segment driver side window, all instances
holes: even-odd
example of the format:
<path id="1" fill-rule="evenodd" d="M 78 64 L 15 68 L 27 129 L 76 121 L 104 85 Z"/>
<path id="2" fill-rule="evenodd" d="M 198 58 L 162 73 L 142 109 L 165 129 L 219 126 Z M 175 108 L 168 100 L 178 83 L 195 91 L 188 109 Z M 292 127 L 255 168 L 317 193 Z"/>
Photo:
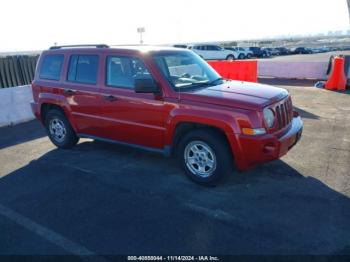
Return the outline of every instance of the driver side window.
<path id="1" fill-rule="evenodd" d="M 151 75 L 147 69 L 144 63 L 138 58 L 122 56 L 108 56 L 106 63 L 106 85 L 112 87 L 117 87 L 121 88 L 134 89 L 134 84 L 135 78 L 143 77 L 147 77 L 151 78 Z"/>

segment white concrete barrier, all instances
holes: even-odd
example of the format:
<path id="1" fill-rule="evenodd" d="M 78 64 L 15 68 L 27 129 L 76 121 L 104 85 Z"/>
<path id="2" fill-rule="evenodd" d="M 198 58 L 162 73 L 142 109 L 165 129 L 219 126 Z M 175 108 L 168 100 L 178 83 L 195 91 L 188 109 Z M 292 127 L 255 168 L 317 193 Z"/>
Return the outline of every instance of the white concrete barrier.
<path id="1" fill-rule="evenodd" d="M 8 88 L 1 88 L 0 91 L 0 127 L 4 126 L 13 125 L 24 122 L 34 119 L 34 116 L 31 109 L 30 103 L 33 99 L 31 87 L 28 85 L 23 86 Z"/>
<path id="2" fill-rule="evenodd" d="M 266 60 L 264 61 L 258 61 L 258 76 L 267 77 L 271 77 L 293 79 L 312 79 L 325 80 L 329 78 L 326 73 L 328 65 L 328 62 L 294 62 L 276 61 L 272 61 Z"/>

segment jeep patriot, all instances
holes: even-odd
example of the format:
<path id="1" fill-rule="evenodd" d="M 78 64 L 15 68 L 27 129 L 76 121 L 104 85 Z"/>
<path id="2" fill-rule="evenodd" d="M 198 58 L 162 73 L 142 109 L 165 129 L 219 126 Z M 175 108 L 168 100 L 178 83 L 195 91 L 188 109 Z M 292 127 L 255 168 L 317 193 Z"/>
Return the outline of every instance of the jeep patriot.
<path id="1" fill-rule="evenodd" d="M 298 141 L 301 136 L 303 125 L 301 118 L 293 108 L 290 94 L 284 89 L 261 84 L 238 81 L 225 80 L 200 57 L 190 50 L 175 48 L 140 46 L 130 46 L 114 48 L 104 45 L 86 45 L 84 46 L 54 46 L 41 54 L 32 84 L 33 96 L 32 109 L 35 115 L 43 124 L 52 143 L 61 148 L 67 149 L 77 144 L 80 137 L 96 139 L 135 147 L 161 153 L 167 156 L 176 156 L 180 164 L 189 178 L 198 183 L 209 185 L 214 184 L 231 173 L 234 167 L 239 170 L 245 170 L 261 163 L 277 159 L 286 154 Z"/>

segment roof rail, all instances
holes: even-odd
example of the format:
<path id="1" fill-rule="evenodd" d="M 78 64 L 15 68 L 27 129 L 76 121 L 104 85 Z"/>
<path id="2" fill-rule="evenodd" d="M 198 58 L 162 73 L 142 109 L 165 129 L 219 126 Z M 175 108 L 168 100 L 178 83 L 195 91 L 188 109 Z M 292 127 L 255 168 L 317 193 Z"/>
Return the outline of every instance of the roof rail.
<path id="1" fill-rule="evenodd" d="M 109 46 L 105 44 L 84 44 L 80 45 L 69 45 L 55 46 L 51 46 L 49 49 L 51 50 L 64 48 L 68 48 L 72 47 L 74 48 L 83 47 L 87 47 L 104 48 L 109 48 Z"/>

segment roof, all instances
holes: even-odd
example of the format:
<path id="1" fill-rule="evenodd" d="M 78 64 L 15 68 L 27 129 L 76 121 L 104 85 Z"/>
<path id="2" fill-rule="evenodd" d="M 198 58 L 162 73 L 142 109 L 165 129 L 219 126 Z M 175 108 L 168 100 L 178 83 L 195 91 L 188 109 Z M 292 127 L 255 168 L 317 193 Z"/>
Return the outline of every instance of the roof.
<path id="1" fill-rule="evenodd" d="M 57 52 L 68 51 L 68 52 L 73 51 L 89 51 L 89 52 L 98 50 L 100 53 L 100 51 L 104 52 L 114 50 L 130 52 L 141 52 L 166 51 L 181 51 L 181 49 L 174 47 L 164 46 L 142 45 L 110 45 L 112 46 L 104 45 L 71 45 L 67 46 L 54 46 L 49 49 L 49 51 Z"/>

